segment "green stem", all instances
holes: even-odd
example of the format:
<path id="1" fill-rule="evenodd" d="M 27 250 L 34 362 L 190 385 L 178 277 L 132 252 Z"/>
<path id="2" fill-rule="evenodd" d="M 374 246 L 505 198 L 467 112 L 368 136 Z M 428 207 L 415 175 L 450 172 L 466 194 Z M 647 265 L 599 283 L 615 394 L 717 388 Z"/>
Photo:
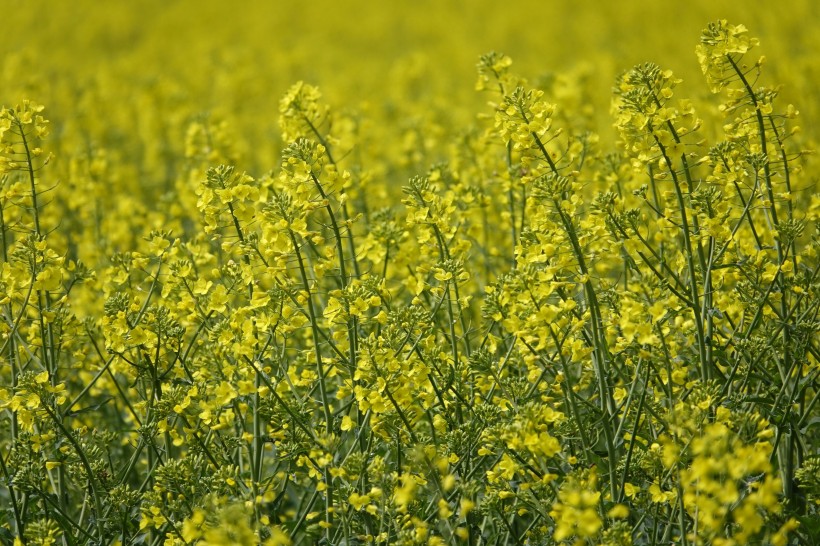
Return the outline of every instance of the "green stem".
<path id="1" fill-rule="evenodd" d="M 54 423 L 58 427 L 75 450 L 87 474 L 89 485 L 94 503 L 95 509 L 95 517 L 94 519 L 99 539 L 104 541 L 104 533 L 102 516 L 104 512 L 98 484 L 90 463 L 82 447 L 70 431 L 64 425 L 48 404 L 43 404 L 42 407 L 49 415 Z"/>
<path id="2" fill-rule="evenodd" d="M 322 198 L 327 202 L 326 209 L 331 222 L 337 249 L 342 289 L 347 288 L 349 281 L 346 271 L 343 239 L 332 207 L 329 199 L 321 184 L 315 175 L 311 171 L 311 177 Z M 349 361 L 348 365 L 351 370 L 355 370 L 356 366 L 357 336 L 356 338 L 356 318 L 349 315 L 349 302 L 345 298 L 343 301 L 348 323 Z M 355 258 L 355 251 L 353 255 Z"/>
<path id="3" fill-rule="evenodd" d="M 16 390 L 20 371 L 17 357 L 16 332 L 19 321 L 23 314 L 22 310 L 18 318 L 14 321 L 6 343 L 3 348 L 4 352 L 8 347 L 8 360 L 11 366 L 11 383 L 12 393 Z M 2 241 L 2 257 L 4 263 L 8 263 L 8 245 L 5 220 L 5 207 L 0 205 L 0 237 Z M 19 430 L 19 424 L 17 411 L 11 411 L 11 444 L 14 445 L 18 436 Z M 11 298 L 9 296 L 9 302 L 6 306 L 6 313 L 10 322 L 14 315 L 11 302 Z M 24 310 L 28 299 L 27 297 L 22 308 Z M 3 177 L 4 183 L 7 177 Z M 28 291 L 30 295 L 31 285 Z"/>
<path id="4" fill-rule="evenodd" d="M 681 188 L 681 183 L 671 160 L 667 153 L 666 149 L 657 136 L 652 135 L 660 150 L 673 180 L 673 185 L 681 218 L 680 228 L 684 242 L 684 251 L 690 279 L 691 306 L 695 323 L 698 349 L 701 368 L 701 378 L 705 381 L 711 377 L 711 368 L 706 347 L 706 341 L 702 317 L 701 301 L 697 281 L 697 274 L 692 243 L 690 236 L 690 226 L 686 209 L 686 205 Z M 649 130 L 653 130 L 650 125 Z M 686 171 L 688 177 L 688 168 Z"/>
<path id="5" fill-rule="evenodd" d="M 292 229 L 288 228 L 288 233 L 296 255 L 304 289 L 307 295 L 308 310 L 310 318 L 317 369 L 320 395 L 326 422 L 326 432 L 329 437 L 333 430 L 333 419 L 325 383 L 325 377 L 319 338 L 319 327 L 309 282 L 303 260 L 295 234 Z M 326 531 L 326 538 L 330 541 L 330 529 L 332 524 L 333 484 L 328 468 L 325 468 L 326 498 L 326 508 L 325 515 L 327 526 Z"/>

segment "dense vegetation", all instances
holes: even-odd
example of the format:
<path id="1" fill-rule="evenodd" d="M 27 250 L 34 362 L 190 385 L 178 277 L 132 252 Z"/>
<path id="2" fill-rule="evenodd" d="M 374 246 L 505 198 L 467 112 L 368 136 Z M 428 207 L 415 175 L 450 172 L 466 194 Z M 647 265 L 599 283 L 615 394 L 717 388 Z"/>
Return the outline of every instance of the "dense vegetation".
<path id="1" fill-rule="evenodd" d="M 800 108 L 816 113 L 812 60 L 788 52 L 786 31 L 769 38 L 785 55 L 766 61 L 768 47 L 737 21 L 715 20 L 686 41 L 674 62 L 689 66 L 688 92 L 660 57 L 600 80 L 614 59 L 601 49 L 597 73 L 566 43 L 556 45 L 567 71 L 528 79 L 505 53 L 481 54 L 469 85 L 458 87 L 461 71 L 430 51 L 464 51 L 431 31 L 444 23 L 416 11 L 400 25 L 367 12 L 360 21 L 365 36 L 383 32 L 382 58 L 341 24 L 339 10 L 319 1 L 298 20 L 283 18 L 277 39 L 262 31 L 264 7 L 252 2 L 233 26 L 218 4 L 146 2 L 156 20 L 141 24 L 134 7 L 90 12 L 58 6 L 50 24 L 21 3 L 5 40 L 32 40 L 2 60 L 0 130 L 0 335 L 0 544 L 52 545 L 403 544 L 784 544 L 820 542 L 820 406 L 818 168 L 810 153 L 816 136 L 799 130 Z M 341 58 L 311 40 L 313 25 L 376 56 L 371 69 L 399 50 L 411 53 L 369 81 L 355 58 Z M 298 78 L 270 97 L 274 70 L 327 81 L 334 94 Z M 73 16 L 80 31 L 66 49 L 86 60 L 50 49 Z M 155 39 L 175 29 L 194 45 L 176 52 Z M 798 4 L 783 20 L 797 23 L 814 8 Z M 428 28 L 433 49 L 412 45 Z M 792 85 L 785 101 L 773 75 Z M 538 42 L 520 28 L 519 46 Z M 460 12 L 440 6 L 443 21 Z"/>

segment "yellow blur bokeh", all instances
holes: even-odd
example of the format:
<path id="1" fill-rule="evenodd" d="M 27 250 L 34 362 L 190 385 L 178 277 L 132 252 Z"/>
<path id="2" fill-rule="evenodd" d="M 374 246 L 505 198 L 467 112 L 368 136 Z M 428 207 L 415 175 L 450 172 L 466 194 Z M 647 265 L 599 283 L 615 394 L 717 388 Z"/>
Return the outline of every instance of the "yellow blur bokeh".
<path id="1" fill-rule="evenodd" d="M 248 161 L 256 168 L 269 168 L 280 147 L 276 130 L 277 102 L 291 84 L 300 79 L 318 86 L 333 106 L 367 110 L 371 122 L 391 124 L 397 133 L 414 116 L 445 116 L 447 131 L 469 124 L 485 99 L 473 89 L 477 56 L 494 49 L 514 58 L 517 72 L 533 79 L 578 72 L 588 81 L 589 97 L 599 120 L 597 130 L 605 141 L 613 133 L 607 113 L 614 76 L 640 62 L 653 61 L 684 79 L 680 93 L 695 97 L 707 94 L 693 51 L 702 27 L 719 18 L 746 25 L 761 41 L 761 50 L 768 56 L 767 84 L 780 83 L 785 101 L 795 103 L 810 120 L 817 111 L 811 98 L 817 91 L 820 39 L 818 8 L 811 0 L 781 2 L 705 0 L 687 2 L 530 1 L 315 1 L 168 1 L 100 2 L 87 0 L 63 2 L 3 0 L 0 71 L 0 102 L 8 105 L 27 97 L 47 105 L 57 126 L 74 121 L 95 136 L 92 124 L 79 121 L 79 116 L 106 118 L 105 131 L 116 132 L 118 145 L 141 155 L 157 141 L 142 132 L 140 126 L 161 122 L 170 132 L 162 145 L 175 151 L 182 150 L 175 126 L 205 112 L 216 113 L 233 125 Z"/>

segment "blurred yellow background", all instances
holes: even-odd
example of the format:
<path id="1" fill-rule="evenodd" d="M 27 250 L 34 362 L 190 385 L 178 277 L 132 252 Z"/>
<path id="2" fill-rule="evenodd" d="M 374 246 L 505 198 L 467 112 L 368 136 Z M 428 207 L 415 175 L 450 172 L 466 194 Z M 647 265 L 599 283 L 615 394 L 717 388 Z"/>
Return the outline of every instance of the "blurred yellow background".
<path id="1" fill-rule="evenodd" d="M 615 141 L 609 105 L 614 76 L 640 62 L 653 61 L 684 79 L 676 92 L 678 97 L 706 98 L 709 94 L 693 52 L 703 26 L 720 17 L 746 25 L 762 42 L 752 55 L 767 55 L 763 85 L 783 85 L 781 104 L 794 103 L 803 115 L 801 123 L 809 141 L 814 141 L 812 120 L 817 118 L 820 38 L 818 6 L 810 0 L 779 2 L 762 1 L 702 0 L 685 2 L 501 1 L 299 1 L 293 0 L 240 2 L 143 0 L 130 2 L 3 0 L 0 71 L 0 103 L 13 104 L 26 97 L 46 105 L 55 128 L 119 151 L 121 161 L 143 163 L 143 170 L 183 155 L 185 130 L 193 119 L 206 114 L 227 122 L 234 132 L 237 157 L 244 168 L 258 172 L 275 166 L 281 146 L 276 125 L 278 101 L 292 83 L 301 79 L 318 86 L 334 109 L 353 109 L 369 121 L 360 128 L 375 140 L 397 142 L 409 140 L 408 131 L 422 132 L 436 144 L 469 127 L 478 112 L 487 111 L 486 97 L 474 90 L 477 56 L 494 49 L 513 57 L 515 71 L 541 85 L 557 75 L 570 78 L 553 89 L 564 89 L 563 106 L 588 110 L 604 144 Z"/>
<path id="2" fill-rule="evenodd" d="M 109 77 L 120 81 L 123 101 L 134 99 L 129 90 L 144 85 L 171 85 L 202 109 L 251 110 L 263 119 L 275 117 L 276 102 L 293 81 L 303 79 L 320 86 L 332 103 L 385 102 L 396 93 L 389 85 L 400 83 L 413 87 L 400 91 L 411 96 L 428 95 L 431 100 L 471 95 L 477 56 L 492 49 L 512 56 L 518 72 L 532 77 L 587 66 L 600 97 L 607 97 L 615 74 L 648 59 L 681 75 L 689 92 L 703 93 L 694 51 L 702 27 L 718 17 L 745 24 L 761 41 L 761 50 L 770 60 L 770 77 L 786 85 L 784 92 L 790 101 L 816 89 L 820 35 L 817 3 L 807 0 L 776 2 L 766 1 L 706 0 L 679 2 L 559 0 L 539 1 L 443 1 L 425 0 L 382 2 L 367 0 L 338 1 L 254 0 L 248 2 L 143 0 L 130 2 L 3 0 L 1 100 L 13 103 L 22 88 L 47 104 L 63 88 L 81 87 L 94 79 Z M 411 73 L 398 77 L 397 70 Z"/>

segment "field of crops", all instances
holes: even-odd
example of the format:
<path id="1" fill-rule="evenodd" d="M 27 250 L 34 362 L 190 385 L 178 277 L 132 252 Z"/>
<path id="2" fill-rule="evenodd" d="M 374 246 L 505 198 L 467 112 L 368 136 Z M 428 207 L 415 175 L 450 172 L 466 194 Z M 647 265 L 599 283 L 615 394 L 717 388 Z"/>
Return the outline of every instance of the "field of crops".
<path id="1" fill-rule="evenodd" d="M 820 545 L 820 246 L 817 143 L 820 114 L 820 9 L 811 1 L 596 2 L 580 0 L 262 1 L 137 0 L 130 2 L 0 0 L 0 546 L 329 545 Z"/>

